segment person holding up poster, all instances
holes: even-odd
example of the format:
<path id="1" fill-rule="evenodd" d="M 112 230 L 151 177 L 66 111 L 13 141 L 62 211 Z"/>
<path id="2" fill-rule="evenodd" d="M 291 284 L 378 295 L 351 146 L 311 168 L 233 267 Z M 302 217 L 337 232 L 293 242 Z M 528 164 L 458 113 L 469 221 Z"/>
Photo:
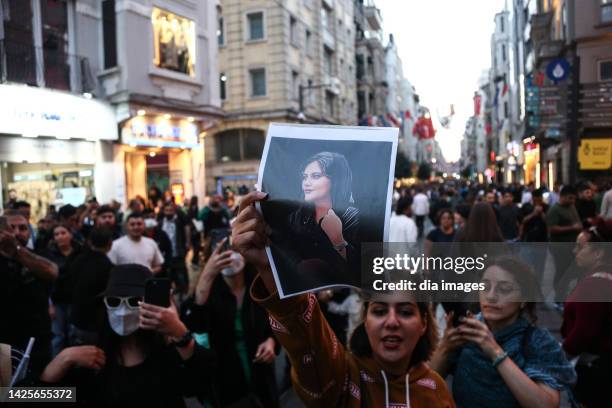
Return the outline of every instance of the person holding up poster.
<path id="1" fill-rule="evenodd" d="M 258 273 L 250 289 L 251 297 L 268 311 L 272 330 L 289 355 L 293 371 L 292 376 L 295 391 L 308 406 L 367 407 L 389 406 L 456 407 L 445 382 L 424 363 L 431 356 L 438 338 L 435 318 L 427 302 L 417 301 L 415 293 L 403 292 L 376 294 L 364 304 L 363 321 L 355 330 L 350 341 L 350 352 L 339 342 L 322 314 L 316 297 L 312 292 L 280 300 L 277 283 L 264 248 L 271 240 L 266 233 L 269 229 L 254 204 L 268 198 L 266 193 L 252 192 L 241 200 L 239 213 L 233 224 L 232 235 L 233 248 L 244 256 L 247 262 L 255 266 Z"/>
<path id="2" fill-rule="evenodd" d="M 361 243 L 366 242 L 384 242 L 387 235 L 394 167 L 397 145 L 397 128 L 356 128 L 333 126 L 282 124 L 272 124 L 269 129 L 261 163 L 258 183 L 262 191 L 270 193 L 270 199 L 261 204 L 261 213 L 272 231 L 270 244 L 267 250 L 272 270 L 278 283 L 281 298 L 307 292 L 314 289 L 324 289 L 337 286 L 361 287 Z"/>

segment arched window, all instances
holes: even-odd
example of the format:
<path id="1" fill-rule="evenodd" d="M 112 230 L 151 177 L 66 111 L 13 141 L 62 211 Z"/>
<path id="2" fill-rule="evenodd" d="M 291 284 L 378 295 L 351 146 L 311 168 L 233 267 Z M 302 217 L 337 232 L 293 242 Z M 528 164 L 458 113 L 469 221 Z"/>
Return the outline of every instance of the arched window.
<path id="1" fill-rule="evenodd" d="M 245 160 L 257 160 L 261 158 L 265 142 L 265 136 L 263 131 L 256 129 L 234 129 L 221 132 L 215 135 L 216 158 L 218 162 L 227 162 Z"/>

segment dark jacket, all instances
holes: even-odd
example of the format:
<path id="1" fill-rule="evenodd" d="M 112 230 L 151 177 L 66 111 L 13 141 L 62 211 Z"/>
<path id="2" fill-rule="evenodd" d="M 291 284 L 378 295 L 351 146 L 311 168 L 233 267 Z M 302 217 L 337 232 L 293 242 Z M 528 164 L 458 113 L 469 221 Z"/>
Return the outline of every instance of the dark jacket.
<path id="1" fill-rule="evenodd" d="M 110 270 L 114 267 L 112 263 L 105 254 L 86 248 L 82 252 L 71 264 L 69 272 L 72 278 L 73 284 L 72 305 L 72 323 L 79 329 L 92 331 L 96 330 L 97 311 L 99 299 L 97 296 L 104 291 L 106 287 Z"/>
<path id="2" fill-rule="evenodd" d="M 333 245 L 319 224 L 315 220 L 314 208 L 309 205 L 304 205 L 288 215 L 288 222 L 279 235 L 272 235 L 272 249 L 275 261 L 283 264 L 276 265 L 278 270 L 287 271 L 296 271 L 304 285 L 296 286 L 296 282 L 284 276 L 280 277 L 287 292 L 300 292 L 316 286 L 347 283 L 351 282 L 354 286 L 359 287 L 360 274 L 359 265 L 360 260 L 359 249 L 359 210 L 353 206 L 343 210 L 333 209 L 342 222 L 342 228 L 343 236 L 348 245 L 346 249 L 347 259 L 343 258 Z"/>
<path id="3" fill-rule="evenodd" d="M 236 346 L 235 329 L 234 325 L 237 306 L 235 297 L 221 275 L 214 281 L 207 304 L 197 305 L 192 297 L 183 303 L 181 310 L 182 319 L 191 331 L 198 333 L 208 333 L 210 347 L 217 357 L 218 365 L 224 369 L 215 373 L 214 385 L 216 397 L 212 402 L 216 406 L 224 407 L 236 402 L 251 393 L 256 395 L 264 407 L 278 407 L 278 396 L 274 373 L 274 364 L 253 363 L 258 346 L 267 339 L 273 336 L 265 310 L 253 302 L 249 295 L 248 290 L 254 278 L 254 273 L 247 268 L 245 272 L 245 291 L 240 314 L 245 337 L 248 360 L 250 364 L 250 382 L 248 384 Z"/>
<path id="4" fill-rule="evenodd" d="M 113 364 L 108 354 L 105 367 L 97 373 L 92 370 L 77 368 L 72 369 L 60 383 L 49 384 L 43 383 L 44 386 L 64 386 L 77 388 L 77 404 L 65 404 L 68 406 L 105 408 L 118 407 L 139 407 L 178 408 L 186 406 L 183 397 L 193 396 L 207 386 L 215 370 L 213 353 L 197 345 L 193 356 L 184 362 L 174 347 L 157 342 L 149 351 L 145 360 L 136 366 L 128 367 Z"/>
<path id="5" fill-rule="evenodd" d="M 171 258 L 184 258 L 186 255 L 186 241 L 191 237 L 186 237 L 185 232 L 185 226 L 189 225 L 189 222 L 185 215 L 180 211 L 177 211 L 173 219 L 169 221 L 174 223 L 176 227 L 175 239 L 176 249 L 176 253 L 172 257 L 172 247 L 170 247 L 170 257 L 166 258 L 166 255 L 164 254 L 165 259 L 168 260 Z M 163 224 L 166 220 L 162 213 L 158 218 L 158 228 L 163 231 Z"/>
<path id="6" fill-rule="evenodd" d="M 58 278 L 54 283 L 51 294 L 51 298 L 55 304 L 70 304 L 72 301 L 72 296 L 74 283 L 70 272 L 70 267 L 72 263 L 81 252 L 81 246 L 78 242 L 73 240 L 72 245 L 73 249 L 69 256 L 64 256 L 54 242 L 51 242 L 46 250 L 41 251 L 40 255 L 51 261 L 57 265 L 59 272 Z"/>

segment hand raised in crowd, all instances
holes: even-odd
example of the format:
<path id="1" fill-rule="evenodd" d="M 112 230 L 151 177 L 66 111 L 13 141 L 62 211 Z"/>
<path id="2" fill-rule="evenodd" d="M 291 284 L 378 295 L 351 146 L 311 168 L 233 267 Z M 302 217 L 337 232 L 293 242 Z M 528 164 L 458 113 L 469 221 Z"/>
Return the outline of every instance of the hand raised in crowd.
<path id="1" fill-rule="evenodd" d="M 446 352 L 450 352 L 456 349 L 465 345 L 467 341 L 463 339 L 461 333 L 458 329 L 458 327 L 453 326 L 453 320 L 454 312 L 452 311 L 445 316 L 446 323 L 446 327 L 442 338 L 440 342 L 440 347 Z"/>
<path id="2" fill-rule="evenodd" d="M 182 337 L 187 331 L 186 327 L 179 317 L 175 306 L 171 298 L 171 303 L 169 307 L 163 307 L 142 302 L 140 302 L 139 311 L 140 309 L 140 328 L 147 330 L 154 330 L 165 336 L 178 339 Z"/>
<path id="3" fill-rule="evenodd" d="M 47 365 L 40 378 L 43 382 L 52 383 L 61 381 L 71 368 L 75 367 L 86 368 L 99 371 L 106 365 L 106 357 L 103 350 L 95 346 L 86 345 L 84 346 L 77 346 L 65 348 Z"/>
<path id="4" fill-rule="evenodd" d="M 225 243 L 227 242 L 228 238 L 225 238 L 219 242 L 206 263 L 203 270 L 202 274 L 215 277 L 219 274 L 221 270 L 230 266 L 232 261 L 231 258 L 232 250 L 222 251 Z"/>
<path id="5" fill-rule="evenodd" d="M 16 238 L 14 234 L 8 230 L 2 230 L 0 233 L 0 253 L 10 258 L 14 257 L 17 250 L 18 243 Z"/>
<path id="6" fill-rule="evenodd" d="M 257 349 L 253 363 L 262 363 L 269 364 L 273 362 L 275 357 L 275 342 L 274 338 L 270 337 L 260 344 Z"/>
<path id="7" fill-rule="evenodd" d="M 333 209 L 330 208 L 327 213 L 319 222 L 322 229 L 328 237 L 332 244 L 336 245 L 340 244 L 344 242 L 344 238 L 342 232 L 342 223 L 341 219 L 337 216 Z"/>
<path id="8" fill-rule="evenodd" d="M 246 261 L 256 266 L 259 270 L 268 269 L 269 265 L 265 249 L 268 238 L 266 234 L 266 226 L 262 216 L 255 207 L 255 202 L 264 200 L 269 196 L 265 193 L 261 192 L 252 192 L 242 198 L 239 208 L 239 213 L 234 222 L 232 228 L 232 240 L 233 248 L 238 252 L 242 254 Z"/>
<path id="9" fill-rule="evenodd" d="M 479 346 L 485 355 L 486 355 L 493 361 L 503 350 L 496 341 L 494 335 L 485 323 L 471 316 L 460 318 L 461 323 L 457 328 L 457 338 L 461 340 L 473 342 Z"/>

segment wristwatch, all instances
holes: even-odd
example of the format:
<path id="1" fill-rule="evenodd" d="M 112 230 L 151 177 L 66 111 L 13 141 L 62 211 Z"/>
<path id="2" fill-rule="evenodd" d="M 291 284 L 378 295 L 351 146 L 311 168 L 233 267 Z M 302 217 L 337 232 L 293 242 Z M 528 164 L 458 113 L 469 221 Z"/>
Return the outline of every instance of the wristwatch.
<path id="1" fill-rule="evenodd" d="M 172 346 L 180 348 L 184 348 L 184 347 L 188 346 L 192 339 L 192 332 L 188 330 L 187 330 L 184 335 L 177 340 L 170 343 Z"/>
<path id="2" fill-rule="evenodd" d="M 342 242 L 333 246 L 333 247 L 336 251 L 340 251 L 348 246 L 348 243 L 346 241 L 342 241 Z"/>

